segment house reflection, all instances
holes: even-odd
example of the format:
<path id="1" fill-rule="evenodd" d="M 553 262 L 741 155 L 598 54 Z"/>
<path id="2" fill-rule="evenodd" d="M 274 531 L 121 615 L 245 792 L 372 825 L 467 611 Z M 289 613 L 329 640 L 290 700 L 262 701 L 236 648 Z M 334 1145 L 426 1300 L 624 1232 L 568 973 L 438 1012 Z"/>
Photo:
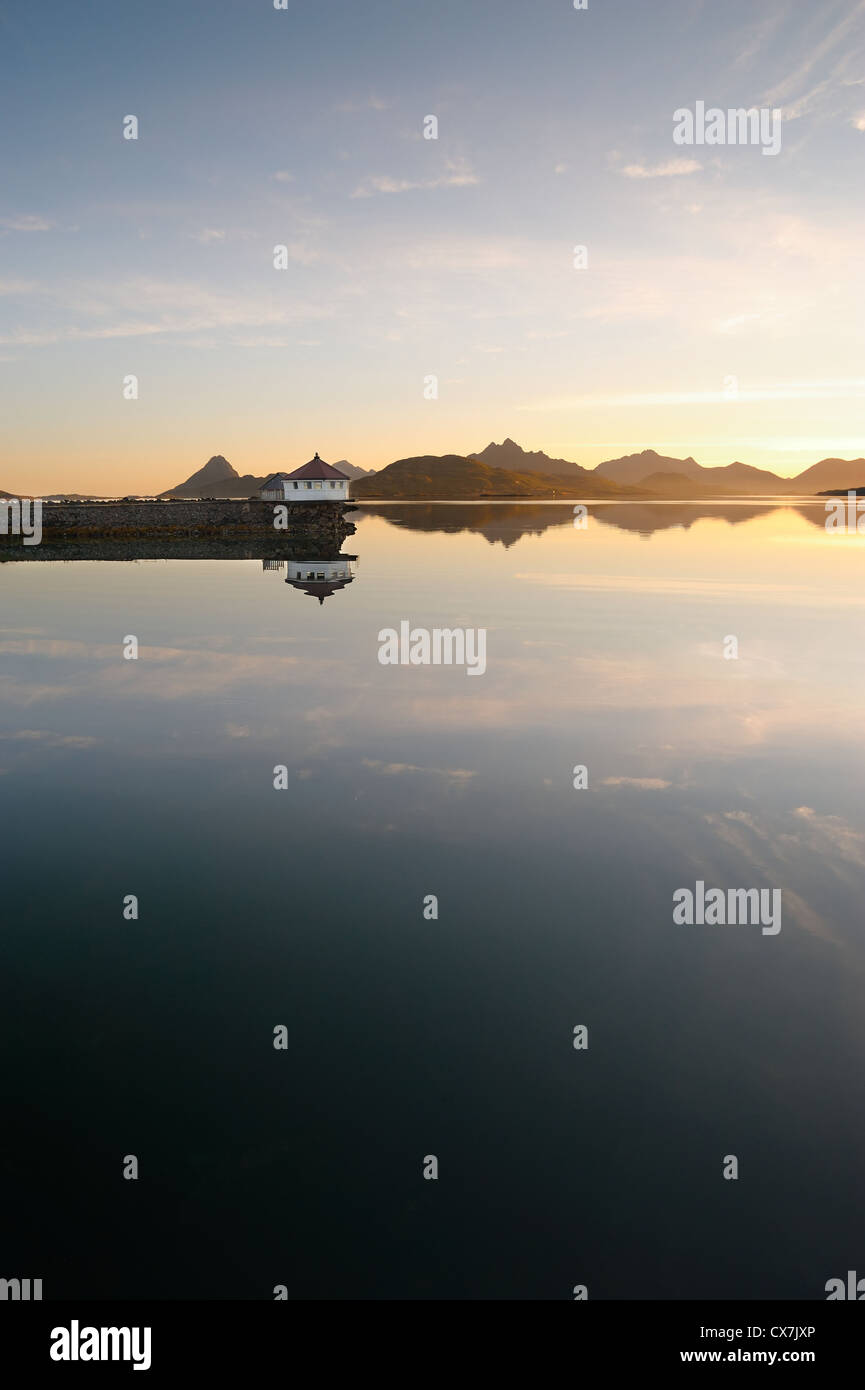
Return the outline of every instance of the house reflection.
<path id="1" fill-rule="evenodd" d="M 286 584 L 308 595 L 316 597 L 322 605 L 325 598 L 345 587 L 354 580 L 357 570 L 358 556 L 340 554 L 329 558 L 306 558 L 266 559 L 262 562 L 264 571 L 286 571 Z"/>

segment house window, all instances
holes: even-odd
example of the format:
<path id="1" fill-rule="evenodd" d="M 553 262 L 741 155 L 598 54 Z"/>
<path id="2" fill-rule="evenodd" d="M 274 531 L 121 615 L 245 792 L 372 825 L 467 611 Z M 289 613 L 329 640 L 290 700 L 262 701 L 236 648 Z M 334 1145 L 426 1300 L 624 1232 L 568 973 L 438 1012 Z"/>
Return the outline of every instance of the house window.
<path id="1" fill-rule="evenodd" d="M 314 485 L 316 490 L 321 490 L 322 488 L 322 482 L 320 481 L 316 481 Z"/>
<path id="2" fill-rule="evenodd" d="M 312 486 L 312 482 L 308 481 L 304 484 L 307 490 L 311 490 Z"/>
<path id="3" fill-rule="evenodd" d="M 298 482 L 294 480 L 293 487 L 296 491 L 297 490 L 299 486 Z"/>

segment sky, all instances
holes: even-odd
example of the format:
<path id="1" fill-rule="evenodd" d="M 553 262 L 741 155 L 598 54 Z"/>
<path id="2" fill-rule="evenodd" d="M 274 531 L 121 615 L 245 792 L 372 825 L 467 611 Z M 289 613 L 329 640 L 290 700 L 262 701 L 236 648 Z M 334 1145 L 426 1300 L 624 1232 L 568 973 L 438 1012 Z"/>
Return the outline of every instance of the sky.
<path id="1" fill-rule="evenodd" d="M 36 494 L 67 490 L 111 495 L 168 489 L 220 453 L 242 474 L 296 467 L 314 454 L 375 469 L 409 455 L 475 452 L 503 437 L 585 465 L 650 447 L 712 466 L 739 460 L 791 476 L 822 457 L 865 455 L 865 277 L 862 272 L 865 151 L 865 0 L 592 0 L 580 11 L 569 0 L 284 0 L 150 0 L 147 5 L 51 3 L 0 8 L 0 489 Z M 674 111 L 708 107 L 778 109 L 779 153 L 765 156 L 759 144 L 676 145 Z M 124 139 L 124 119 L 138 118 L 138 139 Z M 286 246 L 286 269 L 274 268 L 274 247 Z"/>

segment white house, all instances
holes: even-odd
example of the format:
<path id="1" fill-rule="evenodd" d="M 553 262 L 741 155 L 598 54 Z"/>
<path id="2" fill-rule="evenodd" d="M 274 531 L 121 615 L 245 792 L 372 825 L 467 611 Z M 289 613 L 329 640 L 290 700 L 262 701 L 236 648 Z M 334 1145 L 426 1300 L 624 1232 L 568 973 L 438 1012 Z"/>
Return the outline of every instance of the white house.
<path id="1" fill-rule="evenodd" d="M 316 452 L 314 459 L 289 474 L 279 472 L 266 479 L 260 490 L 262 500 L 284 502 L 344 502 L 348 500 L 349 477 L 336 468 L 322 460 Z"/>
<path id="2" fill-rule="evenodd" d="M 347 586 L 355 577 L 357 570 L 357 556 L 339 555 L 333 559 L 297 560 L 289 558 L 286 563 L 287 575 L 285 582 L 293 587 L 319 599 L 322 604 L 327 596 Z"/>

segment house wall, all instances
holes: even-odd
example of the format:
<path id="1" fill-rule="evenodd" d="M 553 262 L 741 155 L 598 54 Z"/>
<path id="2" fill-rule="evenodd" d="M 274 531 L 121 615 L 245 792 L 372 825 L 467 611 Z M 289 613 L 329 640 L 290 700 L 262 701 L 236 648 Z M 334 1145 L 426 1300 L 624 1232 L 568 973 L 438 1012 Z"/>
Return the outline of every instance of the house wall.
<path id="1" fill-rule="evenodd" d="M 348 480 L 337 480 L 325 479 L 319 480 L 300 479 L 296 480 L 286 480 L 283 485 L 285 490 L 285 501 L 321 502 L 344 501 L 348 499 Z"/>
<path id="2" fill-rule="evenodd" d="M 356 562 L 343 555 L 331 560 L 312 559 L 308 560 L 288 558 L 286 578 L 291 581 L 299 580 L 303 582 L 319 581 L 333 582 L 340 579 L 354 579 L 357 568 Z"/>

